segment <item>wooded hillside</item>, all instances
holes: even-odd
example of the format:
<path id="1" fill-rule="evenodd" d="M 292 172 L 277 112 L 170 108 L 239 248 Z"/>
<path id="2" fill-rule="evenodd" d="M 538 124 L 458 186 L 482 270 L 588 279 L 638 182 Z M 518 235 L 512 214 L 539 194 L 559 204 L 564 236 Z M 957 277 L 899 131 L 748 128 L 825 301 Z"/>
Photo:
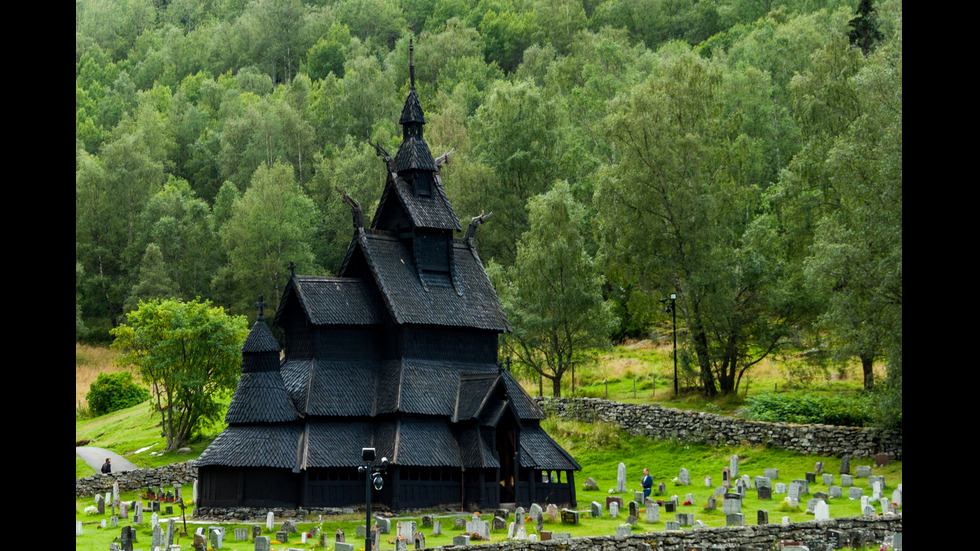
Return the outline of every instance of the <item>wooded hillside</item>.
<path id="1" fill-rule="evenodd" d="M 706 394 L 732 392 L 746 368 L 787 343 L 821 345 L 827 358 L 859 358 L 868 366 L 885 360 L 900 390 L 902 305 L 902 3 L 898 0 L 346 0 L 79 0 L 76 4 L 76 339 L 102 340 L 142 298 L 201 296 L 253 320 L 259 295 L 274 309 L 294 262 L 298 274 L 335 274 L 352 236 L 351 215 L 337 188 L 360 202 L 369 221 L 384 183 L 384 167 L 369 140 L 393 152 L 402 139 L 397 117 L 409 87 L 409 40 L 414 40 L 415 76 L 426 116 L 425 136 L 434 157 L 456 148 L 442 173 L 446 191 L 463 223 L 484 211 L 493 214 L 476 237 L 480 255 L 503 290 L 530 239 L 528 202 L 561 184 L 561 196 L 582 219 L 566 228 L 584 241 L 582 260 L 594 273 L 617 321 L 608 338 L 642 335 L 665 316 L 659 300 L 676 291 L 678 324 L 684 324 L 684 364 L 698 372 Z"/>

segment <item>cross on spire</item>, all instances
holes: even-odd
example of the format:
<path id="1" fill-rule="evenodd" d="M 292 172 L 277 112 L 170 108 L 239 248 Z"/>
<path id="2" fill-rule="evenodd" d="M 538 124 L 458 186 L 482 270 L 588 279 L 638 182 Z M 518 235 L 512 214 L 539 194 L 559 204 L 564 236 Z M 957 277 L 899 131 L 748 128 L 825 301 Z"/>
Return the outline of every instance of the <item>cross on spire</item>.
<path id="1" fill-rule="evenodd" d="M 256 305 L 258 313 L 257 321 L 264 321 L 263 309 L 267 305 L 264 301 L 262 296 L 260 296 L 258 301 Z"/>
<path id="2" fill-rule="evenodd" d="M 410 38 L 410 78 L 411 88 L 414 89 L 415 87 L 415 81 L 414 58 L 414 51 L 413 38 Z"/>

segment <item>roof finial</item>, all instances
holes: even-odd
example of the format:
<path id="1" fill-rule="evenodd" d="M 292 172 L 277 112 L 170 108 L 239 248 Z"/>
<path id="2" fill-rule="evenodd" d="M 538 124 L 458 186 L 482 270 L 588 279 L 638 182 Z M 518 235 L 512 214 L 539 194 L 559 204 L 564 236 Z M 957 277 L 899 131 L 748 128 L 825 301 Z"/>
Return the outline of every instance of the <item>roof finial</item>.
<path id="1" fill-rule="evenodd" d="M 257 321 L 264 321 L 263 308 L 267 305 L 264 301 L 262 296 L 260 296 L 256 306 L 258 310 L 258 314 Z"/>
<path id="2" fill-rule="evenodd" d="M 413 38 L 410 37 L 410 76 L 411 88 L 414 89 L 415 87 L 414 59 L 414 55 L 413 51 L 414 49 L 413 42 Z"/>

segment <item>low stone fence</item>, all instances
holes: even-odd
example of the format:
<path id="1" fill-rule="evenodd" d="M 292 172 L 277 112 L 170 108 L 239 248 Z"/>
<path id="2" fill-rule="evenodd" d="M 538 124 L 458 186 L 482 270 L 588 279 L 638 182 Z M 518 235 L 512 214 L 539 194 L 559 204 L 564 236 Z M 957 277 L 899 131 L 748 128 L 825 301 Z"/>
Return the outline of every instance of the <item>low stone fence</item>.
<path id="1" fill-rule="evenodd" d="M 114 482 L 118 482 L 121 491 L 138 490 L 144 488 L 168 488 L 178 485 L 192 484 L 197 477 L 197 469 L 192 461 L 177 463 L 156 468 L 147 468 L 103 474 L 99 473 L 85 478 L 76 479 L 76 497 L 91 496 L 111 490 Z"/>
<path id="2" fill-rule="evenodd" d="M 542 542 L 511 541 L 478 545 L 479 551 L 588 551 L 599 550 L 622 551 L 666 551 L 709 550 L 767 551 L 779 548 L 778 542 L 792 541 L 808 546 L 811 551 L 819 551 L 849 547 L 879 546 L 886 538 L 902 533 L 902 514 L 890 516 L 844 518 L 788 524 L 772 524 L 644 533 L 625 536 L 608 536 L 580 537 L 567 540 L 554 540 Z M 464 549 L 458 546 L 447 549 Z"/>
<path id="3" fill-rule="evenodd" d="M 902 460 L 902 431 L 823 425 L 805 425 L 759 422 L 727 417 L 709 413 L 686 411 L 655 405 L 623 403 L 591 398 L 561 398 L 535 397 L 535 401 L 549 414 L 566 419 L 588 422 L 604 421 L 615 424 L 632 435 L 641 435 L 657 439 L 672 439 L 686 442 L 734 446 L 744 444 L 769 446 L 804 454 L 832 456 L 870 457 L 884 452 L 890 459 Z"/>

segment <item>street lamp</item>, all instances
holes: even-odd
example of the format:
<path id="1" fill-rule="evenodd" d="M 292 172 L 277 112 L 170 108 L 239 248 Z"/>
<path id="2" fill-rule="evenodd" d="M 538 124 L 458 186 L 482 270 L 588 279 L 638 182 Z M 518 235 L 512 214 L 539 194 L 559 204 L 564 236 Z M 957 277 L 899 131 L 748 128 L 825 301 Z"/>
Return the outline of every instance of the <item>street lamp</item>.
<path id="1" fill-rule="evenodd" d="M 668 298 L 660 299 L 660 302 L 664 303 L 669 302 L 666 307 L 666 313 L 673 313 L 673 319 L 672 326 L 673 332 L 673 349 L 674 371 L 674 391 L 675 399 L 678 395 L 677 355 L 676 336 L 676 305 L 677 293 L 671 293 Z"/>
<path id="2" fill-rule="evenodd" d="M 376 456 L 376 452 L 375 448 L 362 448 L 362 459 L 365 464 L 358 467 L 358 473 L 365 473 L 366 489 L 366 536 L 365 551 L 371 551 L 372 542 L 371 529 L 371 493 L 372 489 L 379 491 L 382 489 L 384 481 L 382 475 L 386 473 L 388 462 L 386 457 L 381 458 L 381 467 L 375 467 L 374 463 Z"/>

